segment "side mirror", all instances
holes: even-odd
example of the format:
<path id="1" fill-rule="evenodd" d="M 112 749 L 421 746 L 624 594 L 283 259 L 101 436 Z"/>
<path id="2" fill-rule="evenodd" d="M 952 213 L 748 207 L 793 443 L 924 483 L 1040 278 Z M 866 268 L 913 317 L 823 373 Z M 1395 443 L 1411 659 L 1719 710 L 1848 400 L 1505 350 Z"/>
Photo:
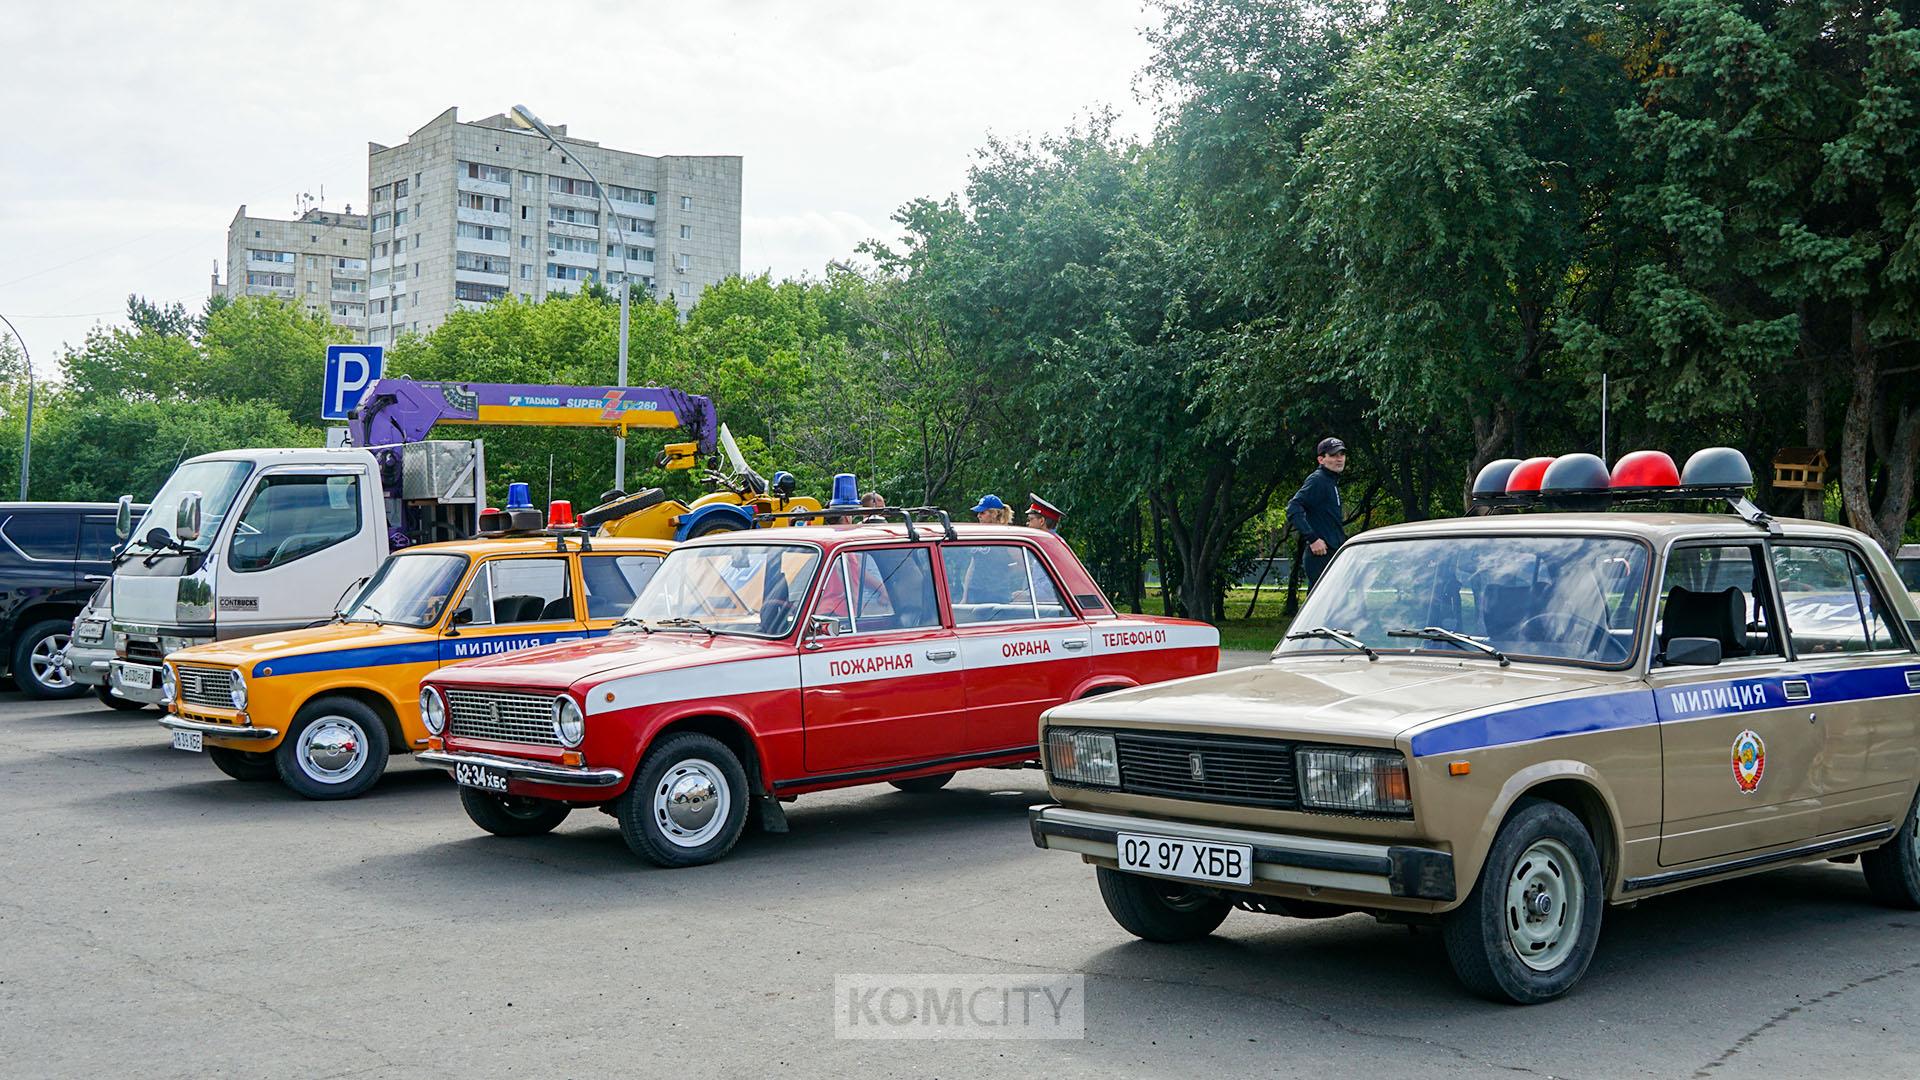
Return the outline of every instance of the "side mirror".
<path id="1" fill-rule="evenodd" d="M 1668 666 L 1715 666 L 1722 662 L 1723 654 L 1722 645 L 1718 639 L 1699 637 L 1677 637 L 1670 640 L 1662 655 L 1662 662 Z"/>
<path id="2" fill-rule="evenodd" d="M 202 497 L 199 491 L 187 491 L 182 497 L 177 515 L 176 534 L 181 541 L 191 541 L 199 538 L 201 529 L 201 515 Z"/>
<path id="3" fill-rule="evenodd" d="M 149 548 L 162 549 L 168 547 L 172 539 L 164 528 L 157 526 L 149 530 L 143 541 Z"/>
<path id="4" fill-rule="evenodd" d="M 449 621 L 450 626 L 468 625 L 475 621 L 475 612 L 473 608 L 463 607 L 453 613 Z"/>
<path id="5" fill-rule="evenodd" d="M 825 615 L 814 615 L 808 621 L 806 629 L 802 637 L 802 647 L 816 649 L 822 647 L 818 640 L 819 638 L 837 636 L 838 622 L 836 617 Z"/>
<path id="6" fill-rule="evenodd" d="M 115 522 L 116 535 L 120 540 L 124 541 L 130 536 L 132 527 L 132 495 L 124 494 L 118 498 Z"/>

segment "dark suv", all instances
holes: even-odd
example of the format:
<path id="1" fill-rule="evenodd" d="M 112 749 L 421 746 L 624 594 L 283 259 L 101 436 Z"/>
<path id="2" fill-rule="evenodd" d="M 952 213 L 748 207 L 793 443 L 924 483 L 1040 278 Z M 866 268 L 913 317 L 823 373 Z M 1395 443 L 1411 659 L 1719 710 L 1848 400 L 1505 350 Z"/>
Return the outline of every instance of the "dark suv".
<path id="1" fill-rule="evenodd" d="M 67 644 L 73 620 L 103 579 L 111 573 L 111 560 L 118 541 L 115 503 L 0 503 L 0 662 L 6 663 L 20 689 L 32 698 L 72 698 L 86 692 L 55 661 Z"/>

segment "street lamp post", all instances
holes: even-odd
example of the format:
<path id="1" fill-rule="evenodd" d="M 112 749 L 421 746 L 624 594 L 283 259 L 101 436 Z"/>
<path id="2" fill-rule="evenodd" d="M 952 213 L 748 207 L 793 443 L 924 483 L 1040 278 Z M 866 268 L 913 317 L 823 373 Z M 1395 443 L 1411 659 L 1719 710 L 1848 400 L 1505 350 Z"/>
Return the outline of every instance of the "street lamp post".
<path id="1" fill-rule="evenodd" d="M 572 160 L 581 167 L 595 187 L 607 214 L 609 228 L 613 233 L 620 252 L 623 269 L 621 286 L 618 340 L 617 385 L 624 388 L 628 385 L 628 333 L 631 278 L 624 235 L 618 227 L 617 217 L 604 186 L 577 155 Z M 519 126 L 533 130 L 544 137 L 559 152 L 565 155 L 566 151 L 552 131 L 523 105 L 514 105 L 511 118 Z M 617 436 L 613 488 L 624 490 L 626 439 L 623 432 Z"/>
<path id="2" fill-rule="evenodd" d="M 24 420 L 22 454 L 20 468 L 19 499 L 24 502 L 28 499 L 31 431 L 34 407 L 34 382 L 32 365 L 29 351 L 24 339 L 5 315 L 0 315 L 0 323 L 4 323 L 20 346 L 23 355 L 27 385 L 27 402 Z"/>

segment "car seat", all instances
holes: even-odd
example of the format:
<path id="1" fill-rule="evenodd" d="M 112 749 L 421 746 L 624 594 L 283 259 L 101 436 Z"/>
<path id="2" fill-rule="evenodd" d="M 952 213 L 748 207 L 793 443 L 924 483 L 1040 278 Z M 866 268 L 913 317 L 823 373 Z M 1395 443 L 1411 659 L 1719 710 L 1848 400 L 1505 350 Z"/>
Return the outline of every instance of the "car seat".
<path id="1" fill-rule="evenodd" d="M 1722 590 L 1707 592 L 1673 585 L 1667 596 L 1658 643 L 1663 652 L 1674 637 L 1703 637 L 1720 641 L 1723 657 L 1747 656 L 1750 652 L 1747 642 L 1745 596 L 1739 588 L 1730 586 Z"/>

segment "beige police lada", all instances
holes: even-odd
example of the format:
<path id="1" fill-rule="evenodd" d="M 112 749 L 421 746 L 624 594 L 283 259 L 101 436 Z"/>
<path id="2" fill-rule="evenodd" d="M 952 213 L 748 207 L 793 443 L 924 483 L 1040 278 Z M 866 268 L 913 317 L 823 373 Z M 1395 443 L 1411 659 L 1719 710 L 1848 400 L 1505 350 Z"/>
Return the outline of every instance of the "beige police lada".
<path id="1" fill-rule="evenodd" d="M 1521 512 L 1397 526 L 1366 533 L 1342 547 L 1268 663 L 1057 706 L 1044 715 L 1040 740 L 1054 803 L 1030 811 L 1033 842 L 1094 863 L 1101 895 L 1117 923 L 1140 938 L 1171 943 L 1209 935 L 1232 910 L 1309 917 L 1360 911 L 1389 921 L 1438 924 L 1453 968 L 1468 989 L 1495 1000 L 1534 1004 L 1567 992 L 1592 960 L 1606 906 L 1814 859 L 1857 860 L 1876 899 L 1920 909 L 1920 843 L 1914 815 L 1920 772 L 1920 669 L 1915 608 L 1886 554 L 1860 534 L 1835 525 L 1768 518 L 1737 497 L 1738 513 Z M 1495 488 L 1493 503 L 1524 503 L 1572 482 L 1589 497 L 1608 473 L 1599 478 Z"/>

